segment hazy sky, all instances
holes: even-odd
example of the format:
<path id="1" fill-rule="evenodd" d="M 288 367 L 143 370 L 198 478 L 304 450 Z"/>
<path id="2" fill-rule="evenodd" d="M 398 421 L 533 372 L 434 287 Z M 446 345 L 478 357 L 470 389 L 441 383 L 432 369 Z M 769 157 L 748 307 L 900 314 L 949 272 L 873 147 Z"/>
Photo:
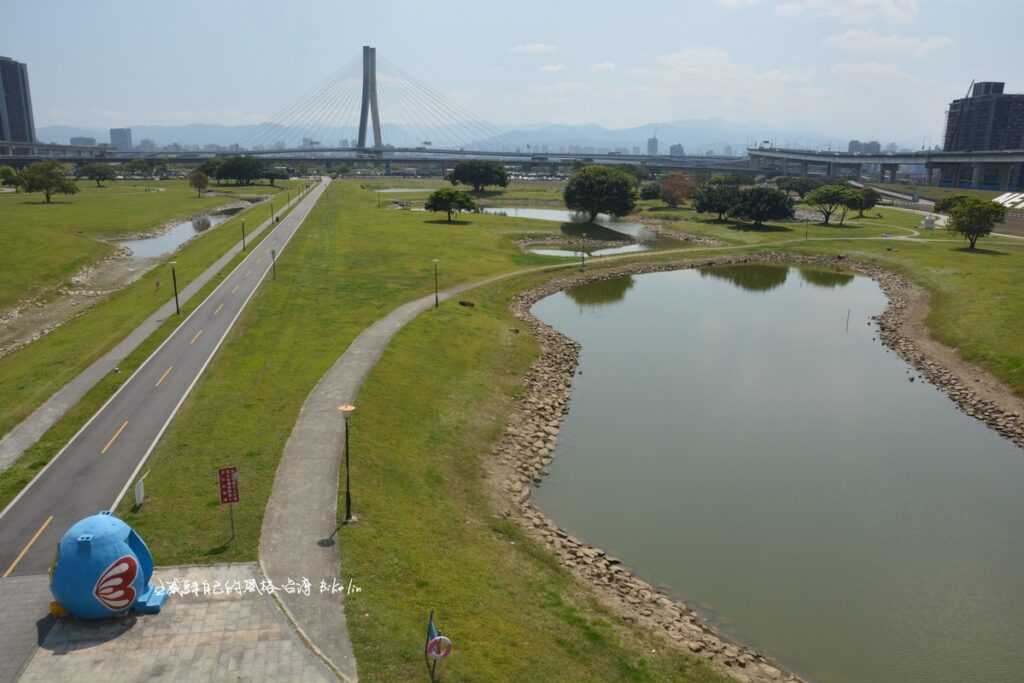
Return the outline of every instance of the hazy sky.
<path id="1" fill-rule="evenodd" d="M 0 0 L 0 53 L 29 64 L 37 125 L 62 124 L 97 126 L 155 124 L 260 122 L 299 98 L 341 66 L 357 57 L 362 43 L 377 45 L 378 53 L 471 112 L 498 124 L 592 123 L 621 128 L 650 122 L 711 117 L 867 139 L 939 142 L 946 103 L 965 92 L 971 80 L 1005 80 L 1009 91 L 1024 92 L 1020 39 L 1024 24 L 1022 0 L 659 0 L 622 3 L 553 0 L 492 3 L 439 0 L 416 2 L 398 0 L 270 2 L 70 0 Z"/>

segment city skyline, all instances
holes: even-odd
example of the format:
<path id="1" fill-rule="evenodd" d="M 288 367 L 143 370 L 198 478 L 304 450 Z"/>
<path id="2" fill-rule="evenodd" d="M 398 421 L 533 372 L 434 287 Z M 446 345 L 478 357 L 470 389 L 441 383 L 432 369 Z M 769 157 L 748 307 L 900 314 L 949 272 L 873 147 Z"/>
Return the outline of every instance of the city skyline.
<path id="1" fill-rule="evenodd" d="M 432 28 L 450 20 L 407 1 L 347 9 L 316 2 L 300 13 L 261 3 L 244 6 L 244 31 L 223 30 L 238 19 L 240 6 L 185 4 L 156 8 L 111 2 L 96 8 L 45 2 L 20 11 L 0 28 L 6 53 L 31 67 L 37 126 L 64 125 L 107 127 L 217 123 L 228 125 L 260 123 L 303 95 L 333 70 L 357 57 L 360 44 L 377 45 L 382 57 L 409 70 L 462 107 L 499 126 L 595 123 L 615 130 L 654 122 L 705 118 L 806 130 L 810 134 L 842 138 L 913 141 L 929 146 L 941 143 L 945 106 L 965 93 L 970 80 L 1005 80 L 1010 93 L 1024 88 L 1003 65 L 1013 64 L 1011 30 L 1022 10 L 1008 2 L 971 7 L 976 23 L 954 20 L 966 4 L 960 0 L 860 0 L 842 5 L 811 0 L 717 0 L 708 4 L 653 2 L 630 24 L 607 12 L 585 15 L 577 7 L 552 7 L 528 3 L 511 10 L 476 7 L 452 8 L 463 29 L 451 41 L 438 41 Z M 161 24 L 159 36 L 128 32 L 99 45 L 84 36 L 120 17 L 130 17 L 133 25 Z M 29 39 L 31 27 L 46 15 L 62 51 L 47 51 Z M 330 33 L 310 30 L 310 20 L 336 28 Z M 985 24 L 984 36 L 973 28 Z"/>

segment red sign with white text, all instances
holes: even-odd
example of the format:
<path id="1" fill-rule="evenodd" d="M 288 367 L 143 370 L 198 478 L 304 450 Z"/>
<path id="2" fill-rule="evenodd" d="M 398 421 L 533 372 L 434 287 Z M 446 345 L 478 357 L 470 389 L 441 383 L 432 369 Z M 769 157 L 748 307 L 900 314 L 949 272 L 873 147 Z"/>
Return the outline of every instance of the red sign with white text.
<path id="1" fill-rule="evenodd" d="M 222 504 L 229 503 L 239 503 L 238 474 L 237 468 L 233 467 L 219 469 L 219 480 L 220 500 Z"/>

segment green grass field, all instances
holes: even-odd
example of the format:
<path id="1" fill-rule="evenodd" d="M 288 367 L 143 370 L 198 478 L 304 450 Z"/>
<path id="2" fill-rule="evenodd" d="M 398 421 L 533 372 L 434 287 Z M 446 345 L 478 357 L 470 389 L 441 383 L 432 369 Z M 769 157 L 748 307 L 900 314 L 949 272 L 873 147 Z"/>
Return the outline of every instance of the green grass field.
<path id="1" fill-rule="evenodd" d="M 114 346 L 170 297 L 167 267 L 162 265 L 47 335 L 0 360 L 0 392 L 7 400 L 0 404 L 0 434 L 6 433 L 65 384 Z M 138 349 L 121 363 L 121 373 L 110 373 L 11 467 L 0 473 L 0 508 L 7 503 L 56 452 L 180 321 L 173 316 Z M 200 235 L 175 254 L 179 286 L 184 287 L 221 256 L 240 239 L 240 222 L 245 219 L 250 228 L 269 217 L 269 205 L 261 204 Z M 243 256 L 239 255 L 198 294 L 182 307 L 182 320 Z M 157 280 L 162 280 L 162 287 L 156 288 Z"/>
<path id="2" fill-rule="evenodd" d="M 703 666 L 652 641 L 605 611 L 542 550 L 493 513 L 481 475 L 483 463 L 537 348 L 506 309 L 512 294 L 549 276 L 536 271 L 461 295 L 477 303 L 470 309 L 451 302 L 414 320 L 396 336 L 360 393 L 353 432 L 359 524 L 343 531 L 344 577 L 351 577 L 364 591 L 349 602 L 348 620 L 363 678 L 374 681 L 408 680 L 421 675 L 422 622 L 431 607 L 460 649 L 451 674 L 455 681 L 529 680 L 721 681 Z M 517 233 L 558 229 L 558 224 L 474 214 L 451 226 L 433 214 L 377 208 L 377 196 L 353 181 L 333 184 L 278 262 L 278 280 L 262 286 L 149 460 L 146 506 L 134 512 L 126 502 L 118 512 L 144 536 L 160 564 L 251 560 L 256 557 L 262 516 L 282 449 L 308 392 L 361 330 L 397 306 L 433 290 L 431 258 L 441 258 L 441 287 L 495 274 L 560 262 L 520 253 L 513 243 Z M 684 208 L 663 213 L 644 205 L 681 230 L 716 236 L 736 250 L 787 249 L 874 260 L 902 272 L 932 292 L 932 332 L 1024 394 L 1024 349 L 1014 342 L 1024 335 L 1024 302 L 1019 295 L 1019 274 L 1024 266 L 1024 243 L 988 238 L 977 253 L 968 253 L 954 236 L 929 234 L 930 241 L 863 239 L 910 232 L 920 217 L 888 209 L 844 227 L 784 224 L 751 231 L 750 226 L 716 222 Z M 43 464 L 120 380 L 111 378 L 44 438 L 24 474 Z M 239 466 L 246 493 L 235 511 L 236 539 L 227 544 L 227 521 L 217 499 L 216 469 L 229 463 Z M 16 481 L 0 474 L 0 503 L 18 487 Z M 127 363 L 133 368 L 156 343 L 153 339 Z M 644 261 L 681 258 L 679 252 L 649 255 Z M 548 203 L 558 190 L 538 189 Z M 723 252 L 692 249 L 693 256 Z M 407 181 L 386 181 L 388 187 L 405 186 Z M 42 379 L 24 376 L 25 386 Z"/>
<path id="3" fill-rule="evenodd" d="M 0 240 L 5 246 L 0 255 L 0 311 L 26 298 L 39 295 L 65 281 L 82 267 L 113 252 L 114 247 L 98 239 L 121 237 L 154 228 L 177 218 L 181 219 L 231 203 L 232 198 L 227 196 L 198 196 L 184 181 L 113 181 L 98 189 L 93 182 L 79 182 L 80 192 L 72 196 L 55 195 L 52 204 L 46 205 L 41 194 L 8 193 L 0 194 Z M 242 188 L 229 188 L 235 193 Z"/>

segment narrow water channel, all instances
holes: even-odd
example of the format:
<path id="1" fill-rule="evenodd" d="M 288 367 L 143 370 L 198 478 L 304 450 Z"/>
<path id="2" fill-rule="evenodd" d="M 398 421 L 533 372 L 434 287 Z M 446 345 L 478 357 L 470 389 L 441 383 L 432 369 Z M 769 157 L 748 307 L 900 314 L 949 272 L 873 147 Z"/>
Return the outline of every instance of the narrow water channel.
<path id="1" fill-rule="evenodd" d="M 762 650 L 815 683 L 1020 683 L 1024 676 L 1024 452 L 957 409 L 880 344 L 867 318 L 884 310 L 886 298 L 871 279 L 802 268 L 740 266 L 639 275 L 582 286 L 537 302 L 534 314 L 582 344 L 581 363 L 551 473 L 535 493 L 538 505 L 565 529 L 623 559 L 641 575 L 694 606 L 727 633 Z"/>

